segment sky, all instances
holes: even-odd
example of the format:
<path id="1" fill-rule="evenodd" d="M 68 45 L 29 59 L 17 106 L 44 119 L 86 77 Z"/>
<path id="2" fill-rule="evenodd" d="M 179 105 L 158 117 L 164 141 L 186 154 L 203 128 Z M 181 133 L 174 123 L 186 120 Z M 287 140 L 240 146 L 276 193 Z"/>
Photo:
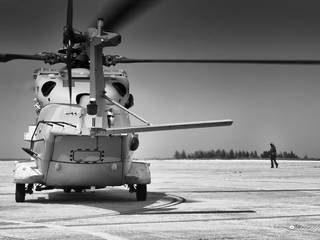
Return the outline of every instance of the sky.
<path id="1" fill-rule="evenodd" d="M 172 157 L 175 150 L 190 152 L 197 150 L 223 149 L 244 150 L 261 152 L 269 149 L 269 143 L 273 141 L 279 151 L 293 151 L 302 157 L 306 154 L 311 157 L 320 157 L 320 98 L 318 93 L 320 88 L 320 66 L 285 66 L 198 64 L 158 64 L 141 64 L 119 65 L 115 68 L 125 69 L 129 75 L 130 87 L 135 99 L 135 106 L 131 109 L 153 124 L 205 120 L 233 119 L 234 123 L 231 127 L 213 128 L 147 133 L 140 133 L 140 146 L 135 155 L 138 158 L 161 157 Z M 120 30 L 122 37 L 122 45 L 104 50 L 105 54 L 117 54 L 128 57 L 139 58 L 217 58 L 302 59 L 320 59 L 320 2 L 315 0 L 171 0 L 162 2 L 132 21 Z M 31 54 L 43 51 L 56 51 L 62 47 L 62 31 L 65 24 L 66 0 L 51 1 L 47 0 L 0 0 L 0 53 L 12 53 Z M 32 74 L 34 69 L 45 65 L 39 62 L 19 60 L 0 64 L 0 106 L 1 158 L 16 158 L 27 157 L 21 148 L 29 145 L 23 141 L 23 133 L 27 131 L 27 126 L 35 122 L 35 114 L 33 108 Z M 74 5 L 74 20 L 75 28 L 84 31 L 104 5 L 108 4 L 108 0 L 75 0 Z"/>

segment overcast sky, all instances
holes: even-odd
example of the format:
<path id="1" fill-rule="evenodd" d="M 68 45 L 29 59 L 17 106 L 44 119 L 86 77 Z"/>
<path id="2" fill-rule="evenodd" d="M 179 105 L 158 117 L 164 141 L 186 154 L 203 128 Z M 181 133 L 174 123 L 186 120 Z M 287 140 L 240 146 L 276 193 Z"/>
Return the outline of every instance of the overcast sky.
<path id="1" fill-rule="evenodd" d="M 313 66 L 275 66 L 191 64 L 134 64 L 116 66 L 124 69 L 128 72 L 132 92 L 135 98 L 135 106 L 131 109 L 153 123 L 159 123 L 223 119 L 230 118 L 234 120 L 233 126 L 229 127 L 140 134 L 140 146 L 135 157 L 171 157 L 175 151 L 184 149 L 189 152 L 199 149 L 206 150 L 220 148 L 238 150 L 267 150 L 271 141 L 275 143 L 279 151 L 294 151 L 302 157 L 306 154 L 315 157 L 320 157 L 320 98 L 318 93 L 320 88 L 320 68 Z M 120 30 L 123 40 L 121 46 L 111 49 L 104 52 L 139 58 L 247 58 L 320 59 L 320 2 L 315 0 L 171 0 L 164 1 Z M 0 52 L 22 53 L 29 54 L 44 51 L 55 51 L 62 46 L 62 31 L 65 24 L 66 0 L 61 0 L 0 0 Z M 23 140 L 23 134 L 27 129 L 28 124 L 34 123 L 35 115 L 33 109 L 32 74 L 33 70 L 44 65 L 38 62 L 16 61 L 0 65 L 1 137 L 0 156 L 4 158 L 27 157 L 20 148 L 28 145 Z M 95 0 L 76 0 L 74 4 L 74 24 L 80 30 L 84 30 L 107 1 Z"/>

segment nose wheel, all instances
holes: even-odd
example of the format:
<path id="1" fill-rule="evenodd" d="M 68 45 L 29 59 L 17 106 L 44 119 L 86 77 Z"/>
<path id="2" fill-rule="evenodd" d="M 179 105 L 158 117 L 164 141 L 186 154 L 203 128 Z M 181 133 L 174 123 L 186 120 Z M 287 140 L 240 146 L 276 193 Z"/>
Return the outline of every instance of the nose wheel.
<path id="1" fill-rule="evenodd" d="M 16 185 L 15 198 L 16 202 L 23 202 L 25 201 L 25 197 L 26 193 L 25 184 L 23 184 L 17 183 Z"/>

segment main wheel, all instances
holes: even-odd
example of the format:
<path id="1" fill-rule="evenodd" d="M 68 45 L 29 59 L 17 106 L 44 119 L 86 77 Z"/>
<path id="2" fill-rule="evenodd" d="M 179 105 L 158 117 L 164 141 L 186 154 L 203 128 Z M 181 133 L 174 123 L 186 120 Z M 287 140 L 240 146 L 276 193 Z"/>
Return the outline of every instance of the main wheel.
<path id="1" fill-rule="evenodd" d="M 15 198 L 16 202 L 24 202 L 25 200 L 25 196 L 26 192 L 25 188 L 25 184 L 21 184 L 17 183 L 16 185 Z"/>
<path id="2" fill-rule="evenodd" d="M 145 184 L 137 184 L 136 189 L 136 197 L 137 201 L 146 201 L 147 197 L 147 185 Z"/>
<path id="3" fill-rule="evenodd" d="M 74 190 L 76 193 L 81 193 L 83 190 L 83 188 L 79 187 L 75 187 Z"/>

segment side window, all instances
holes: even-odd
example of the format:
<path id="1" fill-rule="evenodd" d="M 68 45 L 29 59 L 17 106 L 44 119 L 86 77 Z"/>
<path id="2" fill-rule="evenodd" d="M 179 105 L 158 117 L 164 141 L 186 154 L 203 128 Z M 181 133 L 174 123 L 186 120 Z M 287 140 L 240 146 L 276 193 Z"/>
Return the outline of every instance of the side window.
<path id="1" fill-rule="evenodd" d="M 129 96 L 128 100 L 125 104 L 124 106 L 128 109 L 132 107 L 134 104 L 134 99 L 132 94 L 129 94 Z"/>
<path id="2" fill-rule="evenodd" d="M 56 82 L 52 81 L 47 81 L 49 82 L 44 83 L 41 89 L 41 91 L 43 95 L 43 96 L 47 97 L 49 95 L 56 85 Z"/>
<path id="3" fill-rule="evenodd" d="M 126 87 L 121 83 L 117 82 L 113 82 L 115 83 L 112 83 L 112 86 L 116 89 L 120 96 L 122 96 L 122 97 L 126 95 L 127 91 Z"/>

